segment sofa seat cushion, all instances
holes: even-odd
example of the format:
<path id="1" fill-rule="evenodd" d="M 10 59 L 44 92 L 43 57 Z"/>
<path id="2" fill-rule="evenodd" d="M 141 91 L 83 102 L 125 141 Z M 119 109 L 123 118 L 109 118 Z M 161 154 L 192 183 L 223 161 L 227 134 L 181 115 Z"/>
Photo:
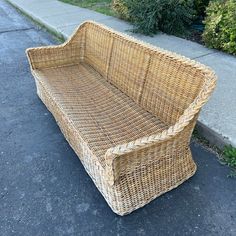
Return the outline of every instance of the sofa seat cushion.
<path id="1" fill-rule="evenodd" d="M 50 98 L 54 100 L 58 107 L 77 130 L 82 139 L 98 159 L 104 168 L 105 162 L 104 155 L 108 149 L 117 145 L 129 142 L 139 138 L 158 133 L 168 127 L 159 119 L 143 109 L 139 106 L 130 98 L 108 82 L 97 72 L 89 65 L 85 64 L 71 65 L 62 67 L 34 70 L 35 75 L 37 80 L 49 94 Z"/>

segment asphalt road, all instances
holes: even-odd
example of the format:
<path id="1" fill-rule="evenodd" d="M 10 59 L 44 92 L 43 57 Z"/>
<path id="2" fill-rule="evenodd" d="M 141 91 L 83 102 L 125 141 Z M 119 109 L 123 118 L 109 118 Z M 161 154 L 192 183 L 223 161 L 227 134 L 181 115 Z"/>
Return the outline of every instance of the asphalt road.
<path id="1" fill-rule="evenodd" d="M 62 135 L 54 119 L 37 96 L 35 87 L 24 51 L 29 47 L 58 43 L 47 33 L 38 28 L 5 2 L 0 0 L 0 232 L 0 236 L 21 235 L 27 236 L 76 235 L 203 235 L 236 235 L 236 179 L 228 178 L 229 169 L 225 166 L 220 165 L 215 155 L 196 143 L 192 144 L 192 154 L 198 166 L 198 172 L 189 180 L 176 189 L 158 198 L 143 208 L 127 216 L 119 217 L 112 212 L 99 192 L 85 171 L 79 160 Z"/>

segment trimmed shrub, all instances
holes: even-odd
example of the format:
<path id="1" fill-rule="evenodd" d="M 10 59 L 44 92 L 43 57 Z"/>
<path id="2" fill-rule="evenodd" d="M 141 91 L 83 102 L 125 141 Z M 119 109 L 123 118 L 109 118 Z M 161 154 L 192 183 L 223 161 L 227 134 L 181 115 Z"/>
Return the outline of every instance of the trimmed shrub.
<path id="1" fill-rule="evenodd" d="M 113 0 L 112 5 L 113 10 L 114 10 L 121 19 L 128 20 L 128 21 L 131 20 L 129 14 L 128 8 L 124 1 L 125 0 Z"/>
<path id="2" fill-rule="evenodd" d="M 203 35 L 203 39 L 205 43 L 208 47 L 222 50 L 232 54 L 236 55 L 236 0 L 224 0 L 220 1 L 211 1 L 206 11 L 207 16 L 204 22 L 205 24 L 205 29 Z"/>
<path id="3" fill-rule="evenodd" d="M 145 34 L 151 34 L 155 33 L 159 30 L 167 33 L 174 34 L 180 34 L 184 32 L 186 28 L 192 21 L 195 16 L 194 5 L 194 0 L 119 0 L 122 4 L 122 9 L 125 8 L 125 15 L 128 11 L 129 19 L 132 19 L 132 21 L 135 27 L 134 31 L 139 32 Z M 116 7 L 115 9 L 120 12 L 123 12 Z"/>
<path id="4" fill-rule="evenodd" d="M 205 12 L 206 8 L 209 4 L 210 0 L 194 0 L 194 6 L 197 13 L 198 18 L 199 17 L 203 17 L 205 16 Z"/>
<path id="5" fill-rule="evenodd" d="M 163 1 L 163 9 L 161 13 L 161 17 L 159 21 L 159 26 L 158 26 L 161 31 L 172 34 L 181 35 L 192 22 L 196 15 L 194 14 L 196 13 L 194 9 L 193 2 L 193 0 L 167 0 Z"/>

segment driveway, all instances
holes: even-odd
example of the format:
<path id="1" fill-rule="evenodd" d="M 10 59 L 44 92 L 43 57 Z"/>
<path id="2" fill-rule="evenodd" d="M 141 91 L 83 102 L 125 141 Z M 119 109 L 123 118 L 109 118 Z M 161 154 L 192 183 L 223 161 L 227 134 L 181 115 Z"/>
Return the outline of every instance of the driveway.
<path id="1" fill-rule="evenodd" d="M 127 216 L 121 217 L 113 213 L 85 171 L 79 160 L 62 135 L 54 119 L 37 96 L 34 82 L 30 73 L 29 66 L 24 52 L 26 48 L 31 47 L 58 43 L 53 37 L 36 26 L 5 2 L 0 0 L 0 236 L 18 235 L 30 236 L 89 235 L 182 235 L 236 235 L 236 179 L 228 178 L 229 169 L 225 166 L 220 165 L 216 156 L 196 142 L 191 144 L 192 153 L 198 167 L 197 173 L 189 180 L 176 189 L 156 199 L 146 206 Z"/>

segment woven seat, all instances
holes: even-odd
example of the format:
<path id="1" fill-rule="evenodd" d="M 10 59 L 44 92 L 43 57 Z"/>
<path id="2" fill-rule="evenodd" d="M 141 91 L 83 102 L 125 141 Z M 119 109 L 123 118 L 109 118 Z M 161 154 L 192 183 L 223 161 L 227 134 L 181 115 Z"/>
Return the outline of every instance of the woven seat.
<path id="1" fill-rule="evenodd" d="M 192 158 L 189 143 L 192 132 L 201 108 L 208 100 L 216 84 L 216 77 L 212 70 L 196 62 L 186 58 L 149 45 L 94 22 L 84 22 L 63 45 L 27 49 L 27 54 L 30 64 L 32 73 L 35 78 L 38 95 L 52 113 L 65 137 L 80 159 L 85 168 L 113 211 L 120 215 L 127 214 L 143 206 L 160 195 L 176 187 L 192 176 L 196 170 L 196 166 Z"/>
<path id="2" fill-rule="evenodd" d="M 73 125 L 94 154 L 98 157 L 102 166 L 105 167 L 105 154 L 108 149 L 119 144 L 123 144 L 142 137 L 151 135 L 163 130 L 168 127 L 164 123 L 151 114 L 140 107 L 131 99 L 115 87 L 102 78 L 100 74 L 95 71 L 92 67 L 87 64 L 81 64 L 50 69 L 35 70 L 35 75 L 39 78 L 39 82 L 50 95 L 49 96 L 57 102 L 58 108 Z M 62 78 L 65 83 L 60 83 Z"/>

